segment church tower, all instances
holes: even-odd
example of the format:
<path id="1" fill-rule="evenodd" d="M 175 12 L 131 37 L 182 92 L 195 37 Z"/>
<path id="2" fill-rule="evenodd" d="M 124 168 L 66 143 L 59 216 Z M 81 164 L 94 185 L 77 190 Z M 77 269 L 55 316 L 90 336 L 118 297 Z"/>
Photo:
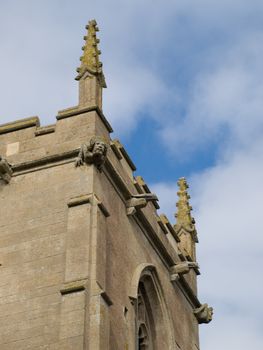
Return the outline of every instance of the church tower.
<path id="1" fill-rule="evenodd" d="M 198 328 L 200 323 L 209 323 L 212 318 L 212 309 L 198 300 L 196 281 L 199 270 L 196 255 L 197 234 L 191 212 L 186 180 L 182 178 L 178 182 L 177 222 L 173 225 L 164 214 L 158 215 L 158 198 L 149 188 L 141 176 L 134 176 L 135 166 L 124 147 L 119 140 L 111 138 L 112 127 L 102 112 L 102 92 L 106 84 L 99 55 L 96 20 L 88 22 L 80 66 L 76 79 L 79 84 L 79 105 L 59 111 L 54 124 L 42 127 L 38 117 L 31 117 L 0 125 L 0 307 L 2 322 L 0 329 L 0 350 L 199 350 Z"/>

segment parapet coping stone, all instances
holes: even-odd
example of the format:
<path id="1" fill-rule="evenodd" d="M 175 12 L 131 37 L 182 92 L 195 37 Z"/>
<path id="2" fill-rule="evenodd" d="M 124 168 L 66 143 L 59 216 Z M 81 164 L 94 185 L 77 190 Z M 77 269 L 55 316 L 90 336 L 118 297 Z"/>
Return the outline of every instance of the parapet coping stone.
<path id="1" fill-rule="evenodd" d="M 66 118 L 85 113 L 92 111 L 96 111 L 109 133 L 113 133 L 113 129 L 101 110 L 98 106 L 92 106 L 81 108 L 77 107 L 73 107 L 63 110 L 59 111 L 56 117 L 57 120 L 65 119 Z M 38 116 L 31 116 L 33 117 L 24 118 L 0 125 L 0 134 L 10 133 L 11 132 L 31 127 L 40 128 L 40 120 Z M 36 133 L 36 136 L 43 134 L 45 134 L 45 131 L 40 131 Z M 51 126 L 47 126 L 47 127 L 43 127 L 43 130 L 47 128 Z M 54 132 L 54 129 L 47 132 Z"/>
<path id="2" fill-rule="evenodd" d="M 57 120 L 65 119 L 66 118 L 85 113 L 93 111 L 96 111 L 99 116 L 109 132 L 113 132 L 113 130 L 110 124 L 99 107 L 97 106 L 91 106 L 80 108 L 78 107 L 80 106 L 77 106 L 69 108 L 59 111 L 56 117 Z"/>
<path id="3" fill-rule="evenodd" d="M 0 125 L 0 134 L 3 134 L 31 127 L 39 127 L 40 125 L 40 121 L 38 116 L 33 116 L 31 117 L 22 119 L 11 122 L 4 124 Z"/>

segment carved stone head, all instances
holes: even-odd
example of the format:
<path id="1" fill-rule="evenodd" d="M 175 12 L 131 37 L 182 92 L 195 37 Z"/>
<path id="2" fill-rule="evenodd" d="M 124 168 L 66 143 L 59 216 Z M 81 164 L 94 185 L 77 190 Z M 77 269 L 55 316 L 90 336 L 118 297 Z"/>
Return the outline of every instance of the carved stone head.
<path id="1" fill-rule="evenodd" d="M 90 141 L 89 151 L 93 153 L 94 156 L 99 155 L 101 155 L 106 156 L 107 150 L 107 146 L 105 142 L 100 138 L 96 137 L 92 137 Z"/>
<path id="2" fill-rule="evenodd" d="M 107 144 L 99 137 L 93 137 L 92 139 L 91 137 L 90 143 L 88 149 L 88 153 L 89 151 L 92 155 L 92 161 L 99 170 L 101 170 L 103 164 L 104 164 L 107 152 Z"/>

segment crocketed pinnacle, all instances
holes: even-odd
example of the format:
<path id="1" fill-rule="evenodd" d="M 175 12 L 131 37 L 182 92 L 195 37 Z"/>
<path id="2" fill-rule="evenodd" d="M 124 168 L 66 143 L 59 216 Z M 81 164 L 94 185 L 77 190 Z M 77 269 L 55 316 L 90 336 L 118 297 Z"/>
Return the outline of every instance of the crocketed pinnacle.
<path id="1" fill-rule="evenodd" d="M 179 199 L 176 205 L 177 207 L 177 213 L 175 214 L 176 220 L 175 230 L 179 233 L 180 230 L 183 229 L 191 233 L 195 241 L 197 241 L 197 235 L 195 225 L 195 221 L 193 217 L 192 219 L 191 212 L 192 208 L 189 203 L 190 196 L 187 192 L 188 187 L 189 187 L 185 178 L 180 178 L 177 183 L 179 187 L 179 191 L 177 192 Z"/>
<path id="2" fill-rule="evenodd" d="M 83 75 L 87 72 L 93 75 L 98 77 L 102 86 L 102 87 L 106 87 L 104 75 L 102 69 L 102 64 L 99 59 L 101 52 L 98 48 L 99 39 L 97 39 L 96 32 L 99 31 L 96 20 L 91 20 L 86 27 L 88 35 L 84 36 L 85 44 L 82 48 L 84 54 L 80 58 L 81 64 L 79 68 L 77 68 L 78 75 L 75 80 L 80 80 Z"/>

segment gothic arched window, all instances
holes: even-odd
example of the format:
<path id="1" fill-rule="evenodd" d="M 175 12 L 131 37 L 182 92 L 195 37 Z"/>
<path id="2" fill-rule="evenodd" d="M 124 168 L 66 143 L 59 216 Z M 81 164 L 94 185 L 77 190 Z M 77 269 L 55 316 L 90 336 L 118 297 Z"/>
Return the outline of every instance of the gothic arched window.
<path id="1" fill-rule="evenodd" d="M 133 316 L 130 320 L 132 325 L 130 328 L 132 339 L 130 343 L 132 348 L 139 350 L 166 350 L 174 348 L 175 341 L 172 323 L 164 296 L 163 290 L 154 265 L 146 263 L 138 265 L 132 278 L 131 289 L 129 296 L 133 306 Z"/>

